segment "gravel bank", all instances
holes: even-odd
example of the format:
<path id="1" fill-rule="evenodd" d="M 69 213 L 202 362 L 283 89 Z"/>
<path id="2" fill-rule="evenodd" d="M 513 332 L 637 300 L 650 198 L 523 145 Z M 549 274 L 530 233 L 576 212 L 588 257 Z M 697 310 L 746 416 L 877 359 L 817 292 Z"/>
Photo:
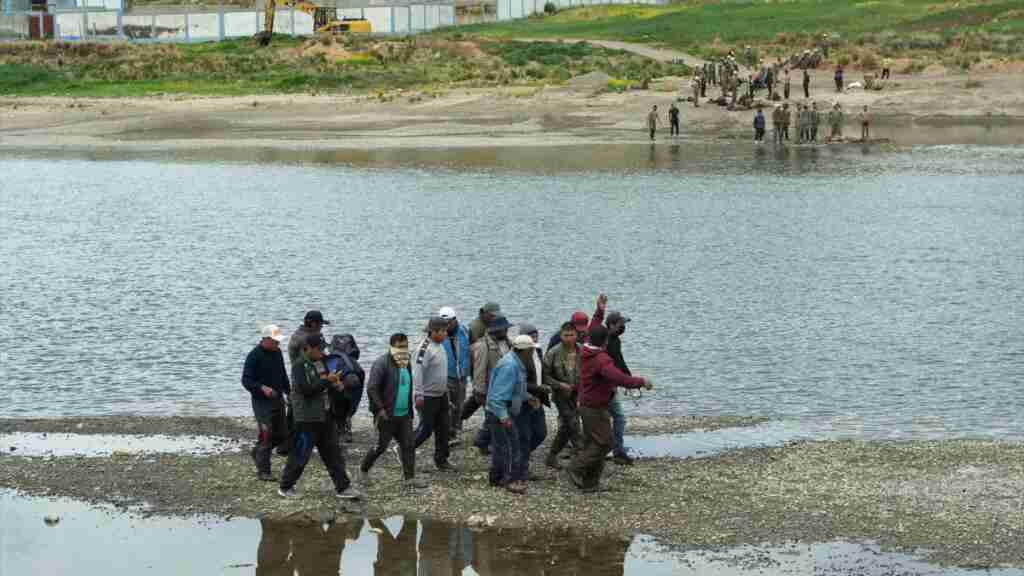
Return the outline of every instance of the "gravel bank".
<path id="1" fill-rule="evenodd" d="M 338 508 L 322 465 L 312 461 L 299 485 L 301 498 L 284 502 L 274 494 L 274 485 L 255 481 L 248 453 L 236 452 L 213 457 L 116 454 L 108 458 L 26 458 L 6 454 L 0 458 L 0 486 L 35 493 L 129 506 L 147 503 L 146 514 L 209 514 L 224 516 L 271 517 L 318 521 L 326 514 L 420 514 L 440 519 L 465 521 L 474 515 L 494 516 L 495 526 L 567 528 L 595 535 L 626 538 L 638 532 L 654 535 L 664 543 L 703 547 L 799 541 L 822 542 L 838 539 L 875 540 L 888 549 L 922 553 L 930 563 L 975 567 L 1024 566 L 1024 444 L 961 440 L 936 442 L 798 442 L 779 447 L 741 449 L 706 458 L 641 460 L 635 467 L 607 466 L 606 491 L 595 495 L 578 495 L 535 459 L 532 469 L 541 476 L 522 498 L 486 487 L 486 461 L 468 447 L 457 447 L 452 457 L 458 471 L 438 474 L 430 463 L 430 445 L 419 451 L 418 468 L 431 487 L 414 495 L 400 490 L 398 461 L 388 454 L 379 461 L 364 504 Z M 371 441 L 367 429 L 361 426 L 347 455 L 351 472 Z M 178 419 L 150 419 L 155 432 L 169 434 Z M 5 422 L 0 430 L 47 427 L 41 421 Z M 660 433 L 681 431 L 653 421 L 644 423 Z M 79 420 L 49 421 L 53 431 Z M 284 459 L 274 457 L 274 470 L 279 473 Z"/>

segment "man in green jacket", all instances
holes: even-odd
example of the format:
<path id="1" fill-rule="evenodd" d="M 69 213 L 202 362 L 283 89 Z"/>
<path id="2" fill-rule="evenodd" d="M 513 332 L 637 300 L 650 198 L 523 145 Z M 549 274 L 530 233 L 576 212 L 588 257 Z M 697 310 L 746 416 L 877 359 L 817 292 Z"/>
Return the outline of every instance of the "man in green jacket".
<path id="1" fill-rule="evenodd" d="M 560 328 L 560 343 L 548 349 L 543 360 L 543 382 L 551 391 L 558 413 L 558 430 L 551 444 L 545 462 L 548 467 L 559 469 L 558 455 L 570 442 L 574 447 L 578 446 L 580 433 L 577 410 L 576 396 L 579 379 L 579 347 L 576 326 L 571 322 L 566 322 Z"/>
<path id="2" fill-rule="evenodd" d="M 291 448 L 278 491 L 283 498 L 295 496 L 294 486 L 302 474 L 314 447 L 318 450 L 320 457 L 333 481 L 337 497 L 343 499 L 358 499 L 362 496 L 351 486 L 351 482 L 346 472 L 344 459 L 339 446 L 338 430 L 329 416 L 330 406 L 327 393 L 328 388 L 344 389 L 337 373 L 328 373 L 323 363 L 323 338 L 318 334 L 308 334 L 305 339 L 298 360 L 292 366 L 291 380 L 293 384 L 292 405 L 295 427 Z"/>

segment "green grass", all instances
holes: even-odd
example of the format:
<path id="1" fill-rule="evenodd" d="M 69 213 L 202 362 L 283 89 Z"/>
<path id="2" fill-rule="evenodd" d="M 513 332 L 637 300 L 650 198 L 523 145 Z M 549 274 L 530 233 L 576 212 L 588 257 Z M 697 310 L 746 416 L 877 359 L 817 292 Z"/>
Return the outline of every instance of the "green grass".
<path id="1" fill-rule="evenodd" d="M 656 77 L 688 74 L 686 66 L 658 62 L 624 52 L 604 49 L 586 44 L 538 44 L 504 41 L 485 41 L 471 51 L 462 43 L 434 37 L 413 37 L 380 42 L 365 38 L 346 38 L 344 46 L 330 42 L 277 38 L 270 49 L 258 48 L 250 39 L 187 45 L 148 45 L 65 43 L 0 43 L 0 95 L 125 97 L 164 94 L 186 94 L 210 96 L 312 92 L 377 94 L 397 89 L 431 90 L 435 87 L 534 85 L 563 82 L 574 76 L 598 70 L 640 85 Z"/>
<path id="2" fill-rule="evenodd" d="M 965 31 L 990 28 L 996 32 L 1019 33 L 1024 27 L 1024 17 L 1014 13 L 1024 10 L 1024 0 L 993 0 L 989 2 L 940 2 L 921 0 L 853 0 L 786 0 L 780 1 L 750 0 L 734 2 L 682 2 L 663 7 L 641 6 L 602 6 L 566 10 L 552 16 L 456 28 L 456 32 L 500 38 L 572 38 L 614 40 L 663 44 L 700 53 L 716 42 L 735 46 L 763 44 L 776 41 L 783 35 L 798 39 L 825 32 L 851 40 L 867 34 L 888 31 L 898 34 L 933 32 L 948 36 Z"/>

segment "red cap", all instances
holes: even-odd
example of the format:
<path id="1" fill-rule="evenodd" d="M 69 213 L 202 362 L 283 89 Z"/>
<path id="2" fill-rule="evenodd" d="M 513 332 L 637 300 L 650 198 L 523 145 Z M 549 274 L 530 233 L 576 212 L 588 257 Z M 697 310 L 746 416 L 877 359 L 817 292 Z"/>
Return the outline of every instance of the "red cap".
<path id="1" fill-rule="evenodd" d="M 584 331 L 588 328 L 589 322 L 589 317 L 585 312 L 581 311 L 575 311 L 571 317 L 571 321 L 577 330 L 578 331 Z"/>

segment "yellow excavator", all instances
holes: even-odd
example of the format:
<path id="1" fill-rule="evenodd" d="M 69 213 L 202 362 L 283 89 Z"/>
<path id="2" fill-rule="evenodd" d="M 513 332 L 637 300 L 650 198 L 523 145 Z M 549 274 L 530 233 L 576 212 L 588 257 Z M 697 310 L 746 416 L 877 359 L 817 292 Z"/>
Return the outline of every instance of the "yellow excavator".
<path id="1" fill-rule="evenodd" d="M 262 47 L 270 44 L 276 11 L 279 7 L 284 8 L 293 8 L 313 16 L 314 30 L 317 34 L 330 34 L 353 33 L 369 34 L 373 31 L 370 22 L 365 19 L 337 18 L 337 8 L 331 7 L 318 6 L 306 0 L 264 0 L 264 30 L 257 35 L 257 39 Z"/>

